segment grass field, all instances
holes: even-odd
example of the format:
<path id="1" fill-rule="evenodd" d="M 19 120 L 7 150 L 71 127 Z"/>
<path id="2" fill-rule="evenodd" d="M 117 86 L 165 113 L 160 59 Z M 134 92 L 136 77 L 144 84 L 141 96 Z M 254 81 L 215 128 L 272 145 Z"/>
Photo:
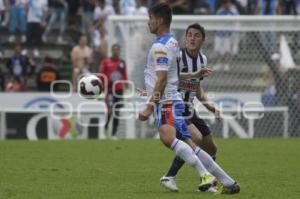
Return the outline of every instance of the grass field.
<path id="1" fill-rule="evenodd" d="M 196 171 L 186 165 L 180 172 L 177 178 L 180 193 L 170 193 L 159 186 L 159 179 L 167 169 L 173 157 L 172 153 L 162 146 L 159 140 L 81 141 L 40 141 L 36 142 L 24 141 L 0 141 L 0 199 L 18 198 L 23 199 L 46 199 L 50 198 L 73 199 L 113 199 L 117 198 L 144 199 L 160 199 L 227 198 L 238 198 L 245 199 L 249 198 L 266 199 L 285 199 L 300 198 L 300 139 L 260 139 L 248 140 L 233 139 L 229 140 L 216 140 L 219 148 L 217 159 L 224 169 L 238 181 L 241 186 L 241 191 L 240 195 L 224 196 L 216 196 L 210 193 L 199 193 L 195 191 L 199 181 Z"/>

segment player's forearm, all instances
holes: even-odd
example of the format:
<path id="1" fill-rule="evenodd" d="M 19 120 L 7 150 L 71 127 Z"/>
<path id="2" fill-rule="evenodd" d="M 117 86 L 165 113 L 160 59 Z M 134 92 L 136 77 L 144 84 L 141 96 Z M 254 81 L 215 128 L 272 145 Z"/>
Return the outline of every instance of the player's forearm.
<path id="1" fill-rule="evenodd" d="M 158 103 L 161 98 L 163 94 L 167 83 L 167 79 L 165 77 L 161 77 L 157 79 L 154 89 L 153 94 L 150 99 L 149 101 L 149 105 L 153 106 Z"/>
<path id="2" fill-rule="evenodd" d="M 185 79 L 192 78 L 196 77 L 196 73 L 194 72 L 180 72 L 179 76 L 181 80 L 182 79 Z"/>
<path id="3" fill-rule="evenodd" d="M 197 98 L 206 108 L 207 109 L 212 112 L 214 113 L 216 109 L 212 102 L 210 101 L 209 100 L 206 94 L 203 90 L 201 86 L 198 90 L 197 94 L 196 95 Z"/>

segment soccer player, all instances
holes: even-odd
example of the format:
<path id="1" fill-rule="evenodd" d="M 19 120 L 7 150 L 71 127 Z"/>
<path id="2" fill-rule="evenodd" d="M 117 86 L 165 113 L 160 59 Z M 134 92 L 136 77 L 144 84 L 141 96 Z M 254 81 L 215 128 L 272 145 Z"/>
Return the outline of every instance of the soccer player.
<path id="1" fill-rule="evenodd" d="M 180 76 L 179 89 L 185 102 L 185 109 L 183 115 L 188 117 L 188 126 L 192 133 L 192 140 L 215 159 L 217 149 L 215 144 L 214 144 L 210 130 L 205 121 L 199 118 L 192 105 L 195 96 L 209 111 L 214 113 L 217 118 L 221 117 L 218 109 L 211 103 L 209 101 L 201 86 L 200 81 L 205 76 L 210 75 L 209 71 L 202 70 L 207 64 L 207 58 L 200 51 L 202 45 L 205 39 L 205 29 L 200 25 L 196 23 L 187 27 L 185 36 L 186 42 L 186 48 L 181 49 L 179 62 L 180 70 Z M 167 174 L 160 179 L 161 185 L 172 191 L 178 191 L 175 179 L 176 174 L 183 165 L 184 161 L 176 156 Z M 223 192 L 231 193 L 235 193 L 239 191 L 239 186 L 235 184 L 232 186 L 224 187 Z M 193 129 L 194 124 L 197 129 Z"/>
<path id="2" fill-rule="evenodd" d="M 125 88 L 125 84 L 117 81 L 127 81 L 127 74 L 126 63 L 122 60 L 120 56 L 121 52 L 121 48 L 119 44 L 114 44 L 111 49 L 112 57 L 105 59 L 101 61 L 101 72 L 107 77 L 108 83 L 108 92 L 106 98 L 106 102 L 108 110 L 108 116 L 105 128 L 106 133 L 108 134 L 108 128 L 111 117 L 113 114 L 112 135 L 111 139 L 117 139 L 116 132 L 117 134 L 117 129 L 119 125 L 119 111 L 122 107 L 121 103 L 123 99 L 123 93 Z"/>
<path id="3" fill-rule="evenodd" d="M 182 159 L 188 164 L 196 168 L 200 176 L 200 183 L 199 188 L 202 192 L 208 190 L 213 184 L 215 180 L 215 176 L 227 187 L 235 185 L 235 181 L 226 174 L 213 160 L 206 152 L 202 150 L 192 142 L 190 133 L 187 128 L 187 124 L 182 115 L 184 109 L 184 105 L 180 94 L 177 90 L 178 76 L 178 70 L 177 65 L 179 50 L 177 41 L 169 34 L 172 17 L 172 12 L 170 8 L 167 4 L 162 3 L 154 6 L 149 10 L 149 18 L 148 25 L 151 33 L 155 34 L 157 38 L 149 51 L 147 61 L 147 65 L 144 72 L 145 78 L 145 83 L 148 96 L 147 104 L 145 109 L 139 112 L 139 119 L 143 121 L 147 120 L 153 112 L 155 118 L 161 141 L 167 147 L 174 151 L 176 155 Z"/>

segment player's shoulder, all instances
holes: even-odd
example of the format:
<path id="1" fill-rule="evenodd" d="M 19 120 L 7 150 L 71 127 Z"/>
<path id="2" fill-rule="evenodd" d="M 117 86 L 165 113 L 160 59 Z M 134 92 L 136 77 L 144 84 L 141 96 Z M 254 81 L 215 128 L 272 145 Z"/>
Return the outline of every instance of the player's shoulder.
<path id="1" fill-rule="evenodd" d="M 154 46 L 158 48 L 165 48 L 178 47 L 178 43 L 176 39 L 170 34 L 167 34 L 157 38 L 153 45 Z"/>

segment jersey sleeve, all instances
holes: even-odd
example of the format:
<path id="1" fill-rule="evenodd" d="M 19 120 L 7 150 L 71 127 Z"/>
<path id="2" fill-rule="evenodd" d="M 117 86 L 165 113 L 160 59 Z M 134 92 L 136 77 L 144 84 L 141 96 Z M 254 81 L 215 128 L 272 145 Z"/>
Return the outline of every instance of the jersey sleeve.
<path id="1" fill-rule="evenodd" d="M 152 50 L 154 61 L 153 59 L 155 66 L 155 71 L 168 71 L 170 67 L 171 63 L 169 62 L 171 62 L 168 50 L 166 47 L 161 44 L 156 44 L 153 49 L 153 52 Z"/>

